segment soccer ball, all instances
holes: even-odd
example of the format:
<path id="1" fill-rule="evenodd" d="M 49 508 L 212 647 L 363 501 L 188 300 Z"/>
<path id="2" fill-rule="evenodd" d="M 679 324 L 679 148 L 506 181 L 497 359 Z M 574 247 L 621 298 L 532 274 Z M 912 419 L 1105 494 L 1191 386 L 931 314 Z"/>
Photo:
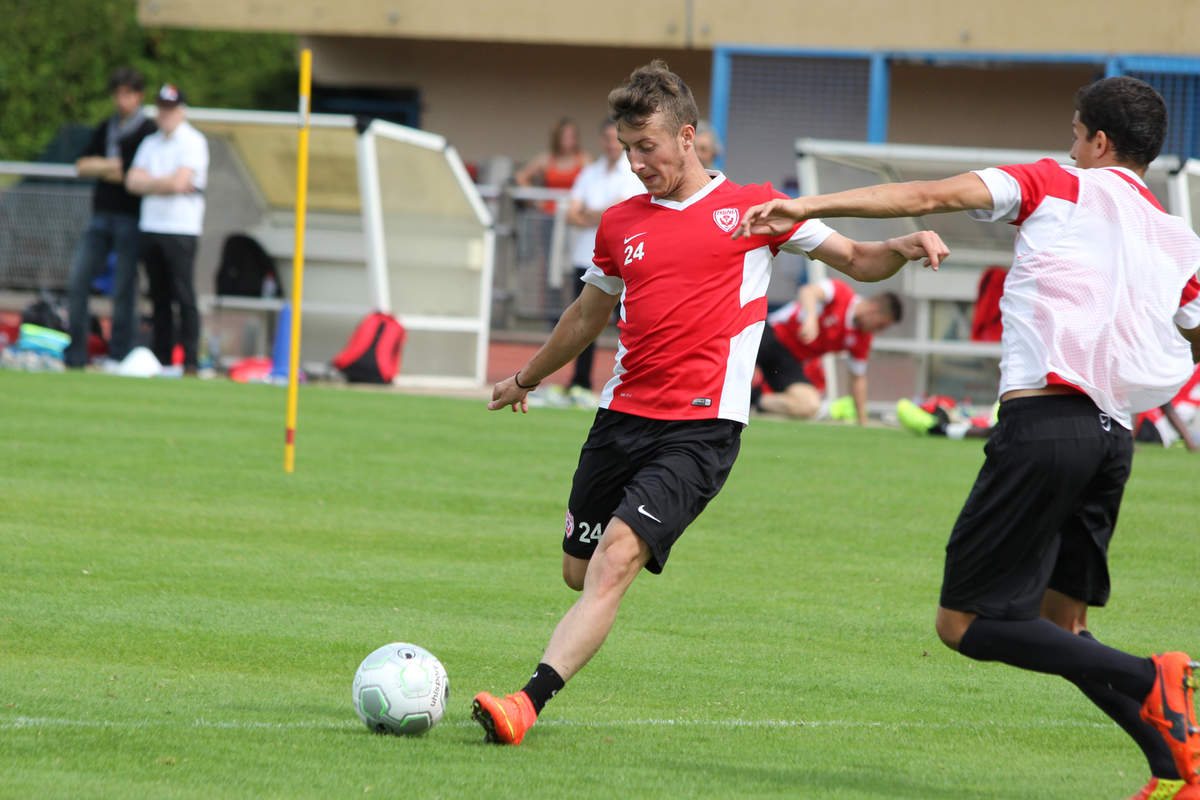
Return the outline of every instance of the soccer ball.
<path id="1" fill-rule="evenodd" d="M 447 673 L 438 659 L 428 651 L 416 645 L 397 642 L 378 648 L 365 658 L 358 668 L 352 684 L 352 699 L 356 712 L 369 729 L 375 732 L 408 735 L 420 734 L 433 727 L 443 716 L 449 693 Z"/>

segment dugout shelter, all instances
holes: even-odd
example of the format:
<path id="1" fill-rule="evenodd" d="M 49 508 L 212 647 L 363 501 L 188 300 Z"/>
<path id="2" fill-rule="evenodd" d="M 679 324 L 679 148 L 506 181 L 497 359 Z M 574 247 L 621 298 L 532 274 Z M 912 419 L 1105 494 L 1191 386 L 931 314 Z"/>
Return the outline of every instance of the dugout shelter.
<path id="1" fill-rule="evenodd" d="M 454 148 L 442 136 L 376 120 L 360 130 L 353 116 L 314 113 L 311 117 L 301 362 L 310 372 L 323 372 L 365 314 L 380 309 L 397 315 L 409 333 L 397 384 L 473 388 L 485 382 L 491 293 L 493 241 L 492 219 Z M 207 341 L 225 360 L 270 351 L 278 313 L 291 296 L 264 291 L 262 297 L 217 294 L 215 277 L 226 240 L 246 233 L 265 248 L 284 287 L 291 289 L 299 119 L 296 113 L 189 108 L 188 120 L 205 135 L 211 152 L 206 213 L 196 261 L 195 283 Z M 73 165 L 0 163 L 0 293 L 8 292 L 6 305 L 18 305 L 40 292 L 64 292 L 76 244 L 90 217 L 91 185 L 75 178 Z"/>

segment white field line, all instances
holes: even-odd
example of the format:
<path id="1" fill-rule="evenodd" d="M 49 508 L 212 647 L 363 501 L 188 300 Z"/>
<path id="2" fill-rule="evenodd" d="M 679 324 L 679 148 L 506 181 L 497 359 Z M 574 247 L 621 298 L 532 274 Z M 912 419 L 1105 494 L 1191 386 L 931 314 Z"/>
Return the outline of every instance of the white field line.
<path id="1" fill-rule="evenodd" d="M 779 729 L 798 728 L 963 729 L 980 728 L 1009 729 L 1094 728 L 1116 727 L 1115 723 L 1100 721 L 1031 720 L 1015 722 L 975 721 L 944 721 L 758 720 L 731 719 L 715 720 L 673 719 L 649 719 L 584 722 L 560 719 L 539 720 L 539 727 L 555 726 L 594 728 L 631 727 L 691 727 Z M 201 728 L 261 730 L 326 729 L 354 728 L 362 725 L 357 720 L 333 721 L 305 720 L 278 722 L 243 720 L 216 720 L 196 718 L 189 721 L 160 719 L 136 721 L 119 721 L 18 716 L 0 720 L 0 730 L 32 728 L 105 728 L 128 729 L 187 726 Z M 459 720 L 449 724 L 455 727 L 469 727 L 477 724 L 470 720 Z"/>

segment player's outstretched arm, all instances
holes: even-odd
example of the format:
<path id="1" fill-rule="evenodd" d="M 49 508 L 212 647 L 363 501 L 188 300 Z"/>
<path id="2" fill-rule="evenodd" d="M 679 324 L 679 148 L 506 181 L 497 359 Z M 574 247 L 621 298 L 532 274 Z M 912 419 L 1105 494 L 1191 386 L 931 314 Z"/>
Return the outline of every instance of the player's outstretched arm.
<path id="1" fill-rule="evenodd" d="M 924 265 L 936 269 L 950 252 L 938 234 L 932 231 L 918 231 L 911 234 L 881 242 L 859 242 L 834 232 L 809 254 L 858 281 L 871 282 L 883 280 L 892 276 L 910 261 L 923 260 Z"/>
<path id="2" fill-rule="evenodd" d="M 752 207 L 743 215 L 741 223 L 733 233 L 734 238 L 752 235 L 780 235 L 788 231 L 795 223 L 806 219 L 840 217 L 877 218 L 909 217 L 974 209 L 991 209 L 993 205 L 991 193 L 980 177 L 973 173 L 965 173 L 941 180 L 882 184 L 830 194 L 787 199 L 775 199 Z"/>
<path id="3" fill-rule="evenodd" d="M 492 399 L 487 406 L 490 411 L 510 406 L 514 412 L 528 413 L 527 394 L 539 384 L 543 378 L 550 375 L 573 360 L 604 330 L 619 299 L 619 295 L 611 295 L 588 283 L 579 296 L 563 313 L 546 343 L 515 375 L 494 385 Z"/>

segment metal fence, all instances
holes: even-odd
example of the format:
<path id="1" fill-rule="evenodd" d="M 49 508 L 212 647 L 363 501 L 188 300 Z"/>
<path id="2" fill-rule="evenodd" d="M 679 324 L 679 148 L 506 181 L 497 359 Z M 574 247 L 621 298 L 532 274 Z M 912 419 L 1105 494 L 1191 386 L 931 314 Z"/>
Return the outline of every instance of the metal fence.
<path id="1" fill-rule="evenodd" d="M 573 277 L 569 254 L 575 231 L 566 222 L 569 191 L 531 187 L 485 185 L 478 187 L 492 213 L 496 229 L 493 286 L 492 329 L 497 330 L 544 329 L 555 321 L 574 296 Z"/>
<path id="2" fill-rule="evenodd" d="M 566 222 L 568 191 L 517 186 L 479 186 L 496 221 L 496 255 L 493 289 L 493 330 L 543 330 L 555 321 L 574 295 L 569 250 L 574 231 Z M 0 162 L 0 291 L 66 293 L 72 258 L 90 217 L 93 182 L 77 179 L 72 165 Z"/>
<path id="3" fill-rule="evenodd" d="M 66 165 L 21 165 L 0 161 L 0 223 L 0 289 L 28 291 L 65 291 L 74 252 L 91 214 L 92 182 L 76 180 L 73 167 Z"/>

